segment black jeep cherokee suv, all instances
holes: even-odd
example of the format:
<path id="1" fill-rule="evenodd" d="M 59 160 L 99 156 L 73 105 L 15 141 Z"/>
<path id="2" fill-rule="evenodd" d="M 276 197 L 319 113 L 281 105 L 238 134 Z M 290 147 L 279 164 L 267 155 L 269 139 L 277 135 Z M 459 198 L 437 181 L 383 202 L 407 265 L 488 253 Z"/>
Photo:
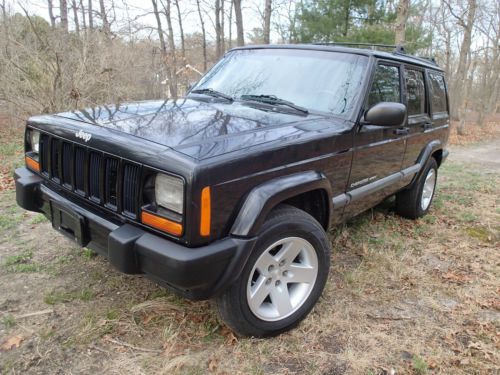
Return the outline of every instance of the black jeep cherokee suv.
<path id="1" fill-rule="evenodd" d="M 117 270 L 131 274 L 144 274 L 192 299 L 214 298 L 221 317 L 238 334 L 260 336 L 277 334 L 293 327 L 307 315 L 321 295 L 329 271 L 330 245 L 325 230 L 396 194 L 396 212 L 408 218 L 419 218 L 429 210 L 435 189 L 438 168 L 447 155 L 446 146 L 449 130 L 448 100 L 443 72 L 433 62 L 402 53 L 321 45 L 248 46 L 230 51 L 192 88 L 186 98 L 164 101 L 149 101 L 106 106 L 78 111 L 29 118 L 25 135 L 26 167 L 15 170 L 17 203 L 25 209 L 46 214 L 55 229 L 108 257 Z"/>

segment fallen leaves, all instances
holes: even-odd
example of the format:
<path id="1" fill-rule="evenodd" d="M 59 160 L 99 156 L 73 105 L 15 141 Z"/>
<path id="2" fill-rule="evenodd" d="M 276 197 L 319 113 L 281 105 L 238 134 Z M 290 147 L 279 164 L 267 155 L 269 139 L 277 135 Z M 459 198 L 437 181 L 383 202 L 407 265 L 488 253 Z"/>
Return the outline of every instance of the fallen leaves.
<path id="1" fill-rule="evenodd" d="M 5 351 L 17 348 L 19 348 L 21 344 L 24 339 L 25 338 L 20 335 L 14 335 L 16 336 L 12 336 L 9 338 L 2 344 L 1 349 Z"/>
<path id="2" fill-rule="evenodd" d="M 238 341 L 237 337 L 234 335 L 233 331 L 226 327 L 222 327 L 219 334 L 225 338 L 226 345 L 227 344 L 233 345 L 237 343 Z"/>
<path id="3" fill-rule="evenodd" d="M 468 275 L 461 272 L 460 273 L 456 273 L 452 271 L 450 271 L 442 274 L 442 278 L 448 281 L 453 282 L 458 284 L 462 284 L 471 282 L 472 278 Z"/>

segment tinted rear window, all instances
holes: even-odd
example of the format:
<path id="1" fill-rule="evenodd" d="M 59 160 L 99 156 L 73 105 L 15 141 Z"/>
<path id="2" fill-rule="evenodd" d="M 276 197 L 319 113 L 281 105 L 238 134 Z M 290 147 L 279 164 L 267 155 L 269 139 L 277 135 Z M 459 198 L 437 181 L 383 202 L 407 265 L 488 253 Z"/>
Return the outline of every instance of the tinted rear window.
<path id="1" fill-rule="evenodd" d="M 432 109 L 434 113 L 439 112 L 447 112 L 447 106 L 446 87 L 445 83 L 444 78 L 441 74 L 435 73 L 429 73 L 430 91 L 431 101 L 432 105 Z"/>
<path id="2" fill-rule="evenodd" d="M 407 101 L 408 115 L 416 115 L 426 113 L 425 93 L 424 72 L 410 69 L 405 70 L 405 77 L 407 93 Z"/>

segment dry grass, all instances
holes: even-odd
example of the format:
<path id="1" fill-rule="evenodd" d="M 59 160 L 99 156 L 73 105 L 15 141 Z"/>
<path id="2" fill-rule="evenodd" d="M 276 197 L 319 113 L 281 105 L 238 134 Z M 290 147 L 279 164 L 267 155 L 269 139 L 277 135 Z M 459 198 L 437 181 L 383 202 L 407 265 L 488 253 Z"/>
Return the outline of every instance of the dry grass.
<path id="1" fill-rule="evenodd" d="M 25 212 L 15 206 L 14 193 L 10 188 L 0 193 L 0 332 L 0 344 L 10 337 L 21 335 L 23 339 L 19 348 L 0 352 L 0 373 L 12 374 L 16 373 L 199 374 L 392 374 L 499 374 L 500 282 L 499 268 L 500 222 L 500 177 L 498 173 L 481 172 L 481 168 L 449 160 L 440 171 L 439 190 L 431 213 L 421 220 L 409 221 L 395 216 L 390 200 L 331 232 L 333 250 L 330 277 L 323 296 L 311 315 L 296 330 L 272 339 L 239 339 L 220 323 L 207 302 L 193 302 L 182 299 L 141 277 L 120 275 L 102 258 L 82 250 L 51 230 L 49 223 L 37 215 Z M 49 309 L 54 312 L 22 318 L 25 314 Z M 16 150 L 7 160 L 15 164 L 20 157 Z M 17 262 L 33 267 L 10 267 Z"/>

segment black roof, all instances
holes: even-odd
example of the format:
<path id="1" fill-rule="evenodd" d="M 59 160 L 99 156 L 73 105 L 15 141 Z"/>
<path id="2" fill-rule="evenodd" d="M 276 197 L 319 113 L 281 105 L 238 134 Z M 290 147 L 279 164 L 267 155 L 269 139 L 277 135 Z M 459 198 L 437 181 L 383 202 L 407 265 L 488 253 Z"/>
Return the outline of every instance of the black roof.
<path id="1" fill-rule="evenodd" d="M 368 56 L 372 56 L 385 59 L 408 63 L 439 71 L 443 71 L 433 60 L 415 56 L 401 52 L 387 52 L 373 49 L 348 47 L 339 45 L 317 44 L 277 44 L 275 45 L 250 45 L 234 48 L 230 51 L 236 50 L 253 49 L 295 49 L 306 50 L 329 51 L 348 53 L 353 53 Z"/>

